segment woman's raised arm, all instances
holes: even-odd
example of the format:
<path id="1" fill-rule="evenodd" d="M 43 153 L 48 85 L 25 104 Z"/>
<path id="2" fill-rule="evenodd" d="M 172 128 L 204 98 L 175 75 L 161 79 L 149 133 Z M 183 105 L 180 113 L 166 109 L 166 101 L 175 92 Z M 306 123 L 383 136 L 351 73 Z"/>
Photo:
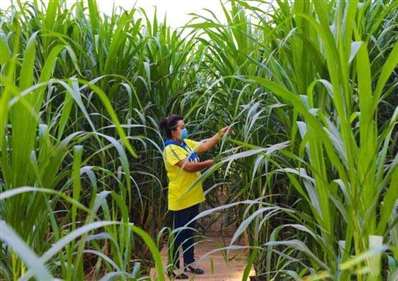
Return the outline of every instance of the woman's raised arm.
<path id="1" fill-rule="evenodd" d="M 201 143 L 195 150 L 195 152 L 199 153 L 203 153 L 211 149 L 216 145 L 218 144 L 222 137 L 226 134 L 230 132 L 231 128 L 228 126 L 221 129 L 213 136 L 212 137 L 201 141 Z"/>

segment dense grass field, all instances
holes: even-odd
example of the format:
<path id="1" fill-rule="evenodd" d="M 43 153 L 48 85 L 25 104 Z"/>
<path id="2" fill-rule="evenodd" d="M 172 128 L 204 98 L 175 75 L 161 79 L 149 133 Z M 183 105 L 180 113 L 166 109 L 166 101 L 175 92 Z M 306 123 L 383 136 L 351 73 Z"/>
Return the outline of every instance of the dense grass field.
<path id="1" fill-rule="evenodd" d="M 398 280 L 398 21 L 398 0 L 338 0 L 276 0 L 267 11 L 256 8 L 261 0 L 233 0 L 222 2 L 226 23 L 207 10 L 192 15 L 192 20 L 182 28 L 172 29 L 164 18 L 149 18 L 144 10 L 115 8 L 111 15 L 100 14 L 96 0 L 78 0 L 70 7 L 62 0 L 17 2 L 12 7 L 0 11 L 0 280 L 148 280 L 148 269 L 154 265 L 160 276 L 163 272 L 159 250 L 170 238 L 167 210 L 167 182 L 162 159 L 163 139 L 158 126 L 160 118 L 173 113 L 183 115 L 194 140 L 206 138 L 218 128 L 231 124 L 234 129 L 209 157 L 215 157 L 217 163 L 203 174 L 207 196 L 206 211 L 202 219 L 226 211 L 236 227 L 234 241 L 244 234 L 249 237 L 250 251 L 247 268 L 254 266 L 258 280 L 354 280 L 361 281 Z M 227 190 L 228 199 L 221 206 L 218 201 L 217 190 Z"/>

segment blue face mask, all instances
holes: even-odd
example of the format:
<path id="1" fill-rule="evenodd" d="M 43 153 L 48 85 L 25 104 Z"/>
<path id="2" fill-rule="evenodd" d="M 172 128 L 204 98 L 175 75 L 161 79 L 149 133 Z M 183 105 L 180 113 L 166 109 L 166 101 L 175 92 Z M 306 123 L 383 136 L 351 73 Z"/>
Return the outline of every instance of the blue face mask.
<path id="1" fill-rule="evenodd" d="M 186 128 L 185 128 L 181 130 L 181 135 L 180 136 L 181 140 L 183 140 L 187 138 L 188 136 L 188 132 Z"/>

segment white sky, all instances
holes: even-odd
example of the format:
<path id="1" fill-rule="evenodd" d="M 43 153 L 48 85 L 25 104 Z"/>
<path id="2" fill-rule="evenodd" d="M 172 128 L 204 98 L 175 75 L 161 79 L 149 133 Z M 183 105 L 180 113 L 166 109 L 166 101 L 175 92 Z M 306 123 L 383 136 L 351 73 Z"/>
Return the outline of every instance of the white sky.
<path id="1" fill-rule="evenodd" d="M 104 13 L 110 13 L 114 4 L 122 7 L 128 9 L 132 8 L 137 2 L 137 6 L 145 9 L 149 16 L 153 15 L 154 6 L 157 6 L 158 15 L 161 16 L 167 13 L 167 18 L 170 25 L 174 27 L 178 27 L 184 25 L 191 17 L 187 14 L 192 12 L 201 13 L 202 9 L 206 8 L 212 10 L 221 20 L 223 17 L 223 13 L 219 0 L 97 0 L 98 6 Z M 12 0 L 0 0 L 0 8 L 5 8 L 9 6 Z M 68 4 L 74 2 L 74 0 L 67 0 Z"/>

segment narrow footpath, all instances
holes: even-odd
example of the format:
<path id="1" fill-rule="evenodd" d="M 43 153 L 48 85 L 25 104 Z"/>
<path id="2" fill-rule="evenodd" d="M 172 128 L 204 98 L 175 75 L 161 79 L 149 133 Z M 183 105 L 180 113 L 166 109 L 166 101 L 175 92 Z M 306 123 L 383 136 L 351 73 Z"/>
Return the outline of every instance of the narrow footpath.
<path id="1" fill-rule="evenodd" d="M 196 245 L 195 250 L 195 257 L 200 267 L 205 270 L 205 275 L 191 275 L 189 280 L 200 281 L 241 281 L 242 279 L 246 264 L 247 258 L 247 249 L 238 249 L 230 250 L 227 256 L 226 250 L 217 250 L 229 245 L 230 238 L 224 239 L 221 237 L 211 236 Z M 161 253 L 164 266 L 166 269 L 167 259 L 167 248 L 163 248 Z M 151 273 L 151 280 L 157 280 L 155 272 L 152 268 Z M 249 276 L 254 276 L 254 270 L 252 269 Z M 170 280 L 167 277 L 166 280 Z"/>

